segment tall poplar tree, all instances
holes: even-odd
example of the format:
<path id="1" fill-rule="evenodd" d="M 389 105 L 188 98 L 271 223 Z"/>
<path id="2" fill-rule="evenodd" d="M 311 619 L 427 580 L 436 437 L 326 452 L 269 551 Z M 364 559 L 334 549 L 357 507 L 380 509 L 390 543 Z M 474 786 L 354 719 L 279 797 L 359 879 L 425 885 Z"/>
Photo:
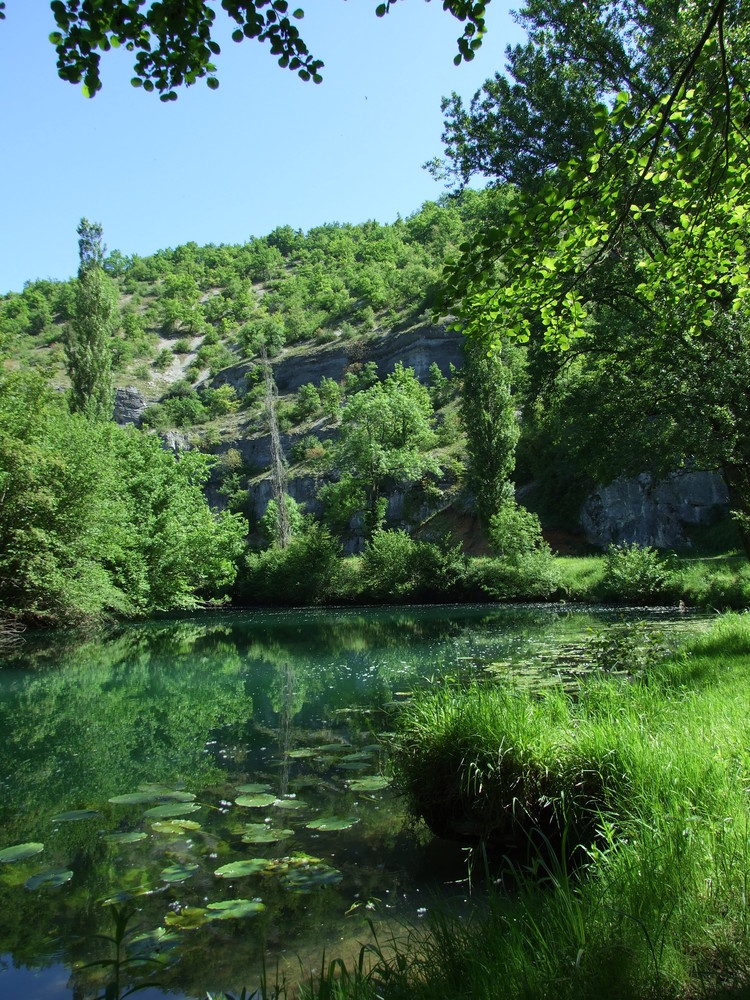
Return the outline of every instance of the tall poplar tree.
<path id="1" fill-rule="evenodd" d="M 103 268 L 102 226 L 83 218 L 78 227 L 80 261 L 76 285 L 72 320 L 68 330 L 66 349 L 67 370 L 71 380 L 70 406 L 73 412 L 80 412 L 95 421 L 111 420 L 114 403 L 114 389 L 112 381 L 112 341 L 116 318 L 117 293 L 114 284 Z"/>
<path id="2" fill-rule="evenodd" d="M 466 340 L 464 344 L 464 366 L 461 405 L 462 416 L 467 437 L 469 483 L 476 496 L 476 509 L 482 524 L 487 528 L 491 517 L 499 511 L 503 503 L 513 498 L 514 488 L 510 478 L 515 468 L 515 450 L 519 435 L 519 429 L 511 387 L 511 371 L 502 359 L 500 352 L 490 353 L 480 342 Z"/>

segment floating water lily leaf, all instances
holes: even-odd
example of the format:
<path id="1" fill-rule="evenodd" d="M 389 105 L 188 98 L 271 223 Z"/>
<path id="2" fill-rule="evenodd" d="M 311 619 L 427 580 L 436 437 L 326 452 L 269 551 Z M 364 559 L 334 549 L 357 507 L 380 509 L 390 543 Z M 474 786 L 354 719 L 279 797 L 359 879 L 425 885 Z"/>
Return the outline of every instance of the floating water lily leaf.
<path id="1" fill-rule="evenodd" d="M 207 908 L 211 911 L 210 916 L 213 919 L 236 919 L 254 916 L 261 912 L 265 909 L 265 905 L 259 900 L 236 899 L 219 902 L 209 903 Z"/>
<path id="2" fill-rule="evenodd" d="M 239 796 L 235 801 L 237 805 L 252 808 L 264 808 L 272 805 L 275 801 L 275 796 L 271 793 L 257 793 L 255 794 L 247 794 Z"/>
<path id="3" fill-rule="evenodd" d="M 274 807 L 279 809 L 293 811 L 305 809 L 307 808 L 307 803 L 301 800 L 295 799 L 276 799 L 273 803 Z"/>
<path id="4" fill-rule="evenodd" d="M 199 869 L 199 864 L 189 863 L 187 864 L 176 864 L 163 869 L 160 874 L 162 880 L 169 883 L 176 883 L 184 881 L 195 873 Z"/>
<path id="5" fill-rule="evenodd" d="M 215 871 L 215 875 L 221 877 L 242 877 L 256 874 L 265 869 L 268 864 L 267 859 L 259 858 L 252 858 L 235 861 L 222 866 Z"/>
<path id="6" fill-rule="evenodd" d="M 335 764 L 339 769 L 353 771 L 359 771 L 360 772 L 370 770 L 373 765 L 373 761 L 369 759 L 365 761 L 345 761 Z"/>
<path id="7" fill-rule="evenodd" d="M 38 854 L 44 850 L 44 845 L 40 843 L 31 842 L 17 845 L 0 850 L 0 863 L 10 863 L 25 860 Z"/>
<path id="8" fill-rule="evenodd" d="M 372 792 L 387 788 L 390 784 L 390 780 L 382 775 L 373 775 L 354 780 L 349 786 L 352 791 Z"/>
<path id="9" fill-rule="evenodd" d="M 179 935 L 164 928 L 160 927 L 140 934 L 132 938 L 126 945 L 129 952 L 142 958 L 149 957 L 160 957 L 166 952 L 177 947 L 180 943 Z"/>
<path id="10" fill-rule="evenodd" d="M 311 821 L 306 824 L 307 828 L 320 831 L 340 831 L 350 828 L 359 822 L 359 817 L 353 817 L 342 818 L 332 817 L 323 817 Z"/>
<path id="11" fill-rule="evenodd" d="M 44 885 L 50 888 L 58 887 L 66 883 L 72 879 L 73 875 L 73 870 L 54 869 L 38 873 L 25 881 L 25 888 L 29 890 L 34 890 Z"/>
<path id="12" fill-rule="evenodd" d="M 309 748 L 301 748 L 289 752 L 288 757 L 292 759 L 304 759 L 312 757 L 317 753 L 317 751 Z"/>
<path id="13" fill-rule="evenodd" d="M 314 748 L 316 752 L 342 752 L 351 749 L 351 744 L 335 743 L 328 744 L 320 745 Z"/>
<path id="14" fill-rule="evenodd" d="M 249 783 L 237 786 L 237 790 L 242 793 L 253 794 L 257 794 L 267 792 L 270 790 L 270 785 L 261 783 Z"/>
<path id="15" fill-rule="evenodd" d="M 158 833 L 180 835 L 187 831 L 201 830 L 200 824 L 194 821 L 176 818 L 169 820 L 157 820 L 151 824 L 151 829 Z"/>
<path id="16" fill-rule="evenodd" d="M 129 844 L 139 842 L 147 838 L 148 835 L 142 831 L 128 831 L 126 832 L 117 832 L 104 835 L 102 839 L 107 842 L 121 844 Z"/>
<path id="17" fill-rule="evenodd" d="M 371 762 L 372 754 L 368 751 L 364 751 L 348 754 L 341 759 L 342 761 L 351 762 L 357 762 L 366 761 Z"/>
<path id="18" fill-rule="evenodd" d="M 342 880 L 343 876 L 341 872 L 326 865 L 322 864 L 308 868 L 296 869 L 283 876 L 281 880 L 283 885 L 289 890 L 302 893 L 310 892 L 319 887 L 338 884 Z"/>
<path id="19" fill-rule="evenodd" d="M 75 810 L 63 812 L 52 817 L 52 822 L 72 822 L 89 819 L 100 814 L 97 810 L 87 809 Z"/>
<path id="20" fill-rule="evenodd" d="M 177 913 L 170 911 L 165 917 L 165 924 L 169 927 L 181 930 L 187 930 L 196 929 L 202 926 L 211 917 L 207 909 L 200 907 L 190 907 L 186 906 Z"/>
<path id="21" fill-rule="evenodd" d="M 143 786 L 141 791 L 110 797 L 108 801 L 113 804 L 124 805 L 137 805 L 158 802 L 167 802 L 186 803 L 194 801 L 196 796 L 193 794 L 178 790 L 171 790 L 166 788 L 147 786 Z"/>
<path id="22" fill-rule="evenodd" d="M 259 844 L 262 843 L 274 843 L 281 839 L 293 835 L 294 831 L 290 829 L 282 829 L 271 827 L 265 824 L 248 824 L 242 838 L 243 843 Z"/>
<path id="23" fill-rule="evenodd" d="M 302 853 L 273 860 L 267 864 L 264 874 L 279 877 L 282 884 L 288 889 L 299 892 L 308 892 L 320 886 L 336 884 L 342 880 L 342 873 L 328 865 L 319 858 Z"/>
<path id="24" fill-rule="evenodd" d="M 144 815 L 152 818 L 169 818 L 186 815 L 198 811 L 201 807 L 199 804 L 190 802 L 176 802 L 155 806 L 147 810 Z"/>

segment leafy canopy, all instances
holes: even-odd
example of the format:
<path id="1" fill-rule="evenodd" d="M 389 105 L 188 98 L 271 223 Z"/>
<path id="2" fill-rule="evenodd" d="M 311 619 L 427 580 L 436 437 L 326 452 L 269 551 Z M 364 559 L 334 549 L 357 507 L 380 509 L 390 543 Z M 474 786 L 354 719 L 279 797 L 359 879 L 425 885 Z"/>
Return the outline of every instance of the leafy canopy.
<path id="1" fill-rule="evenodd" d="M 567 349 L 576 339 L 588 337 L 593 288 L 603 269 L 609 269 L 615 280 L 610 289 L 612 297 L 636 300 L 647 311 L 655 337 L 699 333 L 713 325 L 717 309 L 742 310 L 748 295 L 747 235 L 746 231 L 749 141 L 746 132 L 747 28 L 739 10 L 732 12 L 725 0 L 717 0 L 704 20 L 693 25 L 680 70 L 670 89 L 642 114 L 627 92 L 618 93 L 613 108 L 596 107 L 593 141 L 585 155 L 562 163 L 539 190 L 521 192 L 504 226 L 488 227 L 448 271 L 448 297 L 461 302 L 460 312 L 465 331 L 489 343 L 506 336 L 524 342 L 539 333 L 547 346 Z M 617 263 L 625 258 L 634 266 L 634 280 L 617 284 Z"/>
<path id="2" fill-rule="evenodd" d="M 213 35 L 216 14 L 209 0 L 162 0 L 150 3 L 145 0 L 55 0 L 51 4 L 57 27 L 49 39 L 56 46 L 58 73 L 62 79 L 74 83 L 82 83 L 85 96 L 94 96 L 101 87 L 99 54 L 124 45 L 128 51 L 136 52 L 132 82 L 134 86 L 158 92 L 162 101 L 176 100 L 176 87 L 190 85 L 205 77 L 210 89 L 219 87 L 214 60 L 221 50 Z M 296 72 L 303 81 L 321 82 L 322 60 L 311 54 L 295 23 L 305 16 L 300 7 L 290 12 L 287 0 L 221 0 L 221 8 L 236 25 L 231 37 L 238 43 L 249 37 L 267 44 L 281 67 Z M 456 63 L 472 59 L 485 31 L 485 6 L 491 0 L 443 0 L 443 9 L 467 25 L 459 39 Z M 376 14 L 382 18 L 397 1 L 387 0 L 376 7 Z"/>

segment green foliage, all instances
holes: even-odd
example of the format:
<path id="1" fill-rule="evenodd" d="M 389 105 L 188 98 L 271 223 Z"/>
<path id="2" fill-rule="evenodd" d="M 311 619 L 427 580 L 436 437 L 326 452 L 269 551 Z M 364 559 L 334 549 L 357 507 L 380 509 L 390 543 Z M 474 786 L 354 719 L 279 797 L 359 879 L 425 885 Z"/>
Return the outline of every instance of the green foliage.
<path id="1" fill-rule="evenodd" d="M 66 343 L 66 363 L 71 382 L 70 404 L 72 411 L 82 413 L 92 420 L 111 420 L 114 403 L 114 389 L 111 376 L 113 339 L 116 314 L 116 289 L 102 268 L 102 227 L 83 218 L 78 226 L 80 257 L 73 312 Z"/>
<path id="2" fill-rule="evenodd" d="M 318 388 L 312 383 L 305 383 L 298 388 L 295 409 L 295 417 L 299 423 L 317 414 L 321 407 L 321 397 Z"/>
<path id="3" fill-rule="evenodd" d="M 342 387 L 333 379 L 324 375 L 320 380 L 319 391 L 320 402 L 325 416 L 330 419 L 334 419 L 338 417 L 340 408 L 344 398 L 344 392 Z"/>
<path id="4" fill-rule="evenodd" d="M 494 553 L 507 562 L 516 563 L 524 556 L 535 551 L 541 551 L 547 548 L 542 536 L 541 526 L 538 516 L 512 499 L 504 499 L 495 514 L 490 519 L 488 533 L 490 544 Z"/>
<path id="5" fill-rule="evenodd" d="M 653 603 L 670 593 L 674 581 L 673 562 L 651 547 L 634 543 L 610 546 L 605 557 L 604 585 L 607 592 L 621 600 L 634 602 Z"/>
<path id="6" fill-rule="evenodd" d="M 268 501 L 265 511 L 258 525 L 259 533 L 267 545 L 279 545 L 280 541 L 278 507 L 277 501 L 273 498 Z M 289 495 L 285 493 L 284 500 L 286 507 L 290 535 L 294 537 L 300 534 L 306 526 L 302 506 Z"/>
<path id="7" fill-rule="evenodd" d="M 512 492 L 510 477 L 515 466 L 515 449 L 519 433 L 511 387 L 511 374 L 499 352 L 491 354 L 479 343 L 466 342 L 464 346 L 465 361 L 461 394 L 461 411 L 467 438 L 469 484 L 475 495 L 478 515 L 484 526 Z"/>
<path id="8" fill-rule="evenodd" d="M 332 451 L 332 465 L 342 471 L 340 480 L 321 491 L 321 497 L 340 523 L 343 511 L 363 513 L 368 536 L 380 526 L 385 512 L 385 498 L 380 494 L 386 482 L 414 482 L 430 471 L 438 475 L 440 466 L 426 450 L 434 445 L 433 412 L 428 390 L 419 383 L 412 370 L 398 363 L 394 371 L 385 380 L 357 393 L 350 398 L 343 412 L 339 439 Z"/>
<path id="9" fill-rule="evenodd" d="M 96 619 L 109 612 L 136 616 L 156 610 L 195 606 L 200 597 L 215 594 L 232 581 L 246 525 L 241 518 L 213 515 L 202 492 L 209 470 L 209 460 L 197 453 L 184 453 L 178 461 L 150 435 L 68 414 L 60 400 L 34 375 L 17 373 L 5 376 L 0 383 L 0 491 L 5 499 L 0 514 L 0 597 L 5 608 L 29 619 L 59 623 Z"/>
<path id="10" fill-rule="evenodd" d="M 361 583 L 366 595 L 377 600 L 418 600 L 444 598 L 460 589 L 466 570 L 466 561 L 459 546 L 453 548 L 447 543 L 439 544 L 415 540 L 402 530 L 391 531 L 377 530 L 367 543 L 361 561 Z"/>
<path id="11" fill-rule="evenodd" d="M 307 522 L 301 532 L 293 536 L 284 549 L 274 545 L 260 553 L 249 553 L 237 587 L 240 600 L 256 604 L 301 605 L 324 603 L 336 594 L 341 568 L 341 546 L 325 528 L 315 522 Z"/>

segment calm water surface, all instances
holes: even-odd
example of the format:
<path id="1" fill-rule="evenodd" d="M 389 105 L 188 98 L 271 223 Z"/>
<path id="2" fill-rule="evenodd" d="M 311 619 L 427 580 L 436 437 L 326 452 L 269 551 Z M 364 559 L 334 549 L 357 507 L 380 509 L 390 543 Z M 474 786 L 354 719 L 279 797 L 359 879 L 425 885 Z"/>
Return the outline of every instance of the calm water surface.
<path id="1" fill-rule="evenodd" d="M 113 946 L 95 934 L 113 934 L 113 915 L 121 906 L 133 909 L 122 981 L 139 983 L 150 969 L 161 987 L 141 996 L 205 997 L 206 992 L 256 987 L 263 960 L 272 975 L 278 963 L 292 977 L 317 965 L 324 946 L 329 957 L 352 954 L 368 936 L 368 917 L 390 932 L 447 902 L 461 907 L 468 896 L 464 852 L 409 824 L 403 804 L 389 788 L 387 759 L 380 738 L 411 691 L 440 677 L 488 676 L 549 682 L 561 673 L 557 652 L 577 647 L 589 631 L 609 627 L 623 619 L 623 610 L 556 607 L 480 606 L 211 614 L 125 627 L 104 636 L 31 635 L 20 648 L 0 653 L 0 993 L 4 1000 L 91 998 L 102 994 L 112 971 L 104 966 L 81 967 L 114 956 Z M 673 611 L 640 609 L 627 616 L 651 621 L 668 634 L 699 626 L 697 620 Z M 7 849 L 27 844 L 16 860 Z"/>

